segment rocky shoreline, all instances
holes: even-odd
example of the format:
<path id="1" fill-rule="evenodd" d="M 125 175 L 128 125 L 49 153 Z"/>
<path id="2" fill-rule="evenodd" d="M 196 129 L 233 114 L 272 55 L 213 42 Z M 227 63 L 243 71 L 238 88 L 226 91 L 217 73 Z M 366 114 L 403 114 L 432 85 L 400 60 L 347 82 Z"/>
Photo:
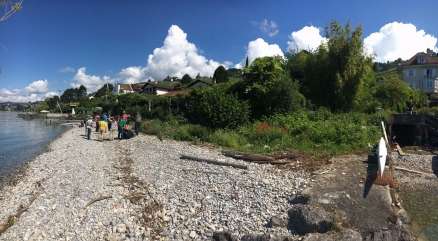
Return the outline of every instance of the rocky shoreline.
<path id="1" fill-rule="evenodd" d="M 98 142 L 96 136 L 90 141 L 83 136 L 83 129 L 74 128 L 67 131 L 50 145 L 49 151 L 40 155 L 28 164 L 24 175 L 15 184 L 4 187 L 0 195 L 0 240 L 205 240 L 279 240 L 303 240 L 307 241 L 328 240 L 392 240 L 375 238 L 368 235 L 374 226 L 357 226 L 353 217 L 355 208 L 350 215 L 342 214 L 350 206 L 338 207 L 330 203 L 354 203 L 357 198 L 346 189 L 344 194 L 328 188 L 329 183 L 341 182 L 345 179 L 333 179 L 348 170 L 335 170 L 337 162 L 316 174 L 268 165 L 248 163 L 223 156 L 219 150 L 170 140 L 161 140 L 152 136 L 141 135 L 130 140 Z M 182 154 L 217 160 L 224 162 L 245 165 L 247 169 L 220 166 L 180 159 Z M 380 199 L 387 194 L 376 193 L 375 198 Z M 386 214 L 380 218 L 386 220 Z"/>
<path id="2" fill-rule="evenodd" d="M 48 152 L 42 154 L 29 164 L 26 173 L 16 185 L 4 187 L 0 197 L 0 222 L 4 231 L 0 236 L 0 240 L 201 240 L 211 239 L 215 232 L 228 231 L 238 237 L 253 233 L 260 234 L 271 233 L 289 235 L 288 229 L 273 229 L 266 226 L 271 217 L 287 211 L 289 207 L 288 199 L 291 194 L 301 192 L 309 183 L 308 175 L 303 172 L 291 172 L 266 165 L 248 164 L 222 156 L 218 150 L 198 147 L 187 143 L 167 140 L 161 141 L 155 137 L 143 135 L 130 140 L 97 142 L 85 140 L 82 128 L 72 128 L 51 144 Z M 179 159 L 181 154 L 200 156 L 248 165 L 248 170 L 243 170 L 188 161 Z"/>

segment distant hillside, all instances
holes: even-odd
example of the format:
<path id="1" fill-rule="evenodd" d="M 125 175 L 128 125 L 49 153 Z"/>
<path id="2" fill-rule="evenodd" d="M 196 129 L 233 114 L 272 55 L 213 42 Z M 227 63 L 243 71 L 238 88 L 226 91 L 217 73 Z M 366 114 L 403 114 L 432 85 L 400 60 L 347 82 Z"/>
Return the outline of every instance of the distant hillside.
<path id="1" fill-rule="evenodd" d="M 31 110 L 35 107 L 37 103 L 20 103 L 7 102 L 3 103 L 0 103 L 0 111 L 27 111 Z"/>

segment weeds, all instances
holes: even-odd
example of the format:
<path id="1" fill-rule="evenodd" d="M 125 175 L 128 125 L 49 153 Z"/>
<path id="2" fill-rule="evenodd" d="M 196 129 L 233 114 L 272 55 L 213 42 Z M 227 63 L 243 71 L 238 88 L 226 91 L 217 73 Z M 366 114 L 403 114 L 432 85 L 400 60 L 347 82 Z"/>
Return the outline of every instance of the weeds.
<path id="1" fill-rule="evenodd" d="M 306 112 L 302 111 L 283 115 L 277 115 L 267 119 L 242 126 L 239 128 L 231 130 L 227 129 L 218 129 L 214 130 L 199 125 L 195 125 L 173 120 L 167 122 L 163 122 L 155 120 L 148 121 L 144 123 L 144 129 L 145 133 L 185 141 L 207 142 L 235 150 L 259 153 L 268 153 L 285 151 L 290 150 L 296 150 L 315 155 L 332 155 L 343 154 L 367 150 L 371 144 L 377 141 L 379 136 L 378 117 L 360 113 L 346 113 L 336 114 L 323 110 L 313 112 Z"/>

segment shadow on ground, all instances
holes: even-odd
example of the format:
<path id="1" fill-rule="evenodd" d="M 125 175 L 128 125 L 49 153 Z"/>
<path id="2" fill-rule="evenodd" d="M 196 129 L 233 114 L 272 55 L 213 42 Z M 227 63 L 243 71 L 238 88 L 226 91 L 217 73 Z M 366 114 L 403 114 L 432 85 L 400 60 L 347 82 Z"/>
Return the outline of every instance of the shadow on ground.
<path id="1" fill-rule="evenodd" d="M 438 156 L 434 156 L 432 160 L 432 170 L 434 174 L 438 177 Z"/>

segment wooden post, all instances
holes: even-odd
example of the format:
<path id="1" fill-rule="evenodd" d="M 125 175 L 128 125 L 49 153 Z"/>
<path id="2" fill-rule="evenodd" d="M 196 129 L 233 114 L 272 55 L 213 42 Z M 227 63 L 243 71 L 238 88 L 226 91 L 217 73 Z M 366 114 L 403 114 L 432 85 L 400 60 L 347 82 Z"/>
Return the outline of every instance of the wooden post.
<path id="1" fill-rule="evenodd" d="M 383 121 L 381 121 L 382 132 L 383 132 L 384 137 L 388 150 L 390 150 L 390 145 L 386 131 L 385 126 Z"/>

